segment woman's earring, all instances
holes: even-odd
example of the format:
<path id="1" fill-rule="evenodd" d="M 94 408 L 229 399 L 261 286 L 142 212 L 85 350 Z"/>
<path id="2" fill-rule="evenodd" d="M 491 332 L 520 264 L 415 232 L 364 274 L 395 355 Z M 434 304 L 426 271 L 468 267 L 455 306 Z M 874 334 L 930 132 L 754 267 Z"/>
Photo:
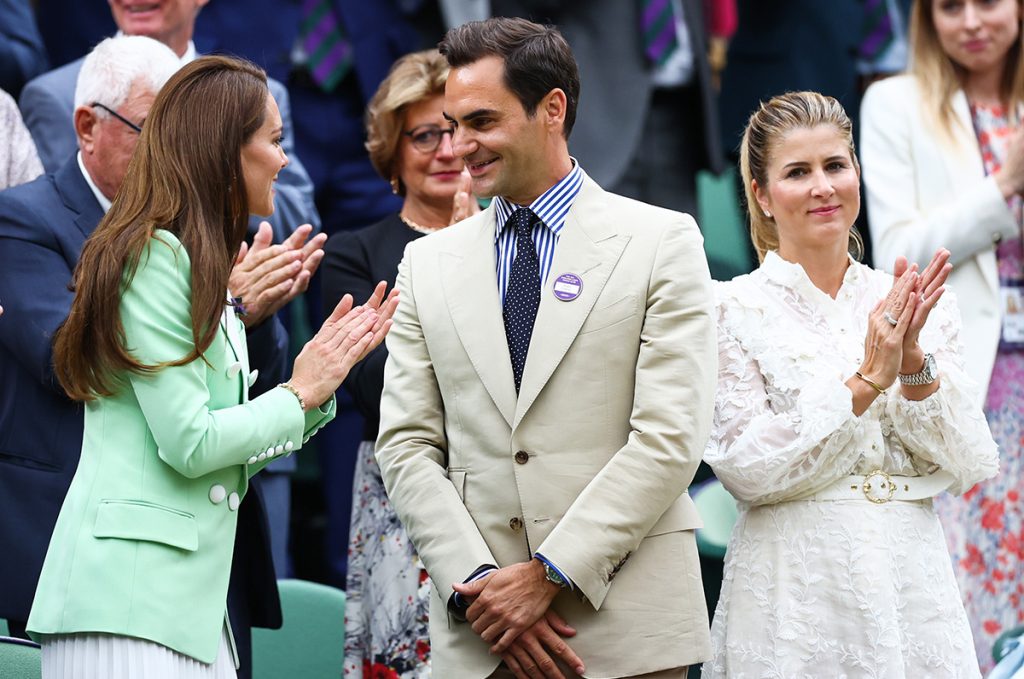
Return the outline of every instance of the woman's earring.
<path id="1" fill-rule="evenodd" d="M 390 182 L 391 189 L 393 194 L 398 195 L 400 187 L 399 180 L 397 177 L 391 177 Z"/>
<path id="2" fill-rule="evenodd" d="M 764 210 L 764 216 L 770 219 L 772 217 L 771 213 L 767 210 Z"/>

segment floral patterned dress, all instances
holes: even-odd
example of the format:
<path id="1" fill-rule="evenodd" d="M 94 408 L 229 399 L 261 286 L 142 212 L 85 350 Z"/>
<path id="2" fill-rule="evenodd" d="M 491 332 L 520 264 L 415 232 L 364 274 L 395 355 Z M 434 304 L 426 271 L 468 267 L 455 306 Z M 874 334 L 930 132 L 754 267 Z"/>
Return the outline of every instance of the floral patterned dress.
<path id="1" fill-rule="evenodd" d="M 972 629 L 980 664 L 985 671 L 992 667 L 991 649 L 996 638 L 1003 632 L 1024 623 L 1024 462 L 1024 349 L 1001 342 L 995 361 L 984 410 L 994 438 L 1001 451 L 1001 467 L 999 476 L 974 486 L 960 498 L 946 497 L 936 501 L 936 508 L 942 521 Z M 1000 169 L 1013 129 L 1004 108 L 971 105 L 971 111 L 986 173 L 991 174 Z M 1000 285 L 1014 284 L 1020 286 L 1024 277 L 1024 241 L 1019 237 L 1004 240 L 996 247 Z M 1010 207 L 1021 224 L 1021 198 L 1013 197 Z"/>
<path id="2" fill-rule="evenodd" d="M 956 479 L 949 491 L 959 493 L 997 472 L 997 451 L 959 356 L 959 313 L 948 291 L 933 311 L 921 336 L 921 346 L 935 355 L 942 382 L 937 392 L 922 401 L 905 400 L 898 386 L 887 390 L 859 417 L 852 413 L 852 393 L 844 384 L 862 362 L 868 314 L 892 286 L 892 277 L 851 261 L 835 300 L 814 286 L 802 268 L 770 252 L 756 272 L 716 286 L 719 340 L 719 377 L 712 434 L 703 457 L 739 504 L 740 513 L 728 545 L 721 595 L 711 628 L 712 659 L 703 666 L 704 679 L 741 679 L 842 677 L 846 679 L 977 679 L 980 675 L 969 628 L 941 528 L 930 501 L 873 503 L 863 500 L 813 500 L 808 497 L 850 475 L 865 475 L 879 468 L 893 475 L 920 476 L 940 468 Z"/>

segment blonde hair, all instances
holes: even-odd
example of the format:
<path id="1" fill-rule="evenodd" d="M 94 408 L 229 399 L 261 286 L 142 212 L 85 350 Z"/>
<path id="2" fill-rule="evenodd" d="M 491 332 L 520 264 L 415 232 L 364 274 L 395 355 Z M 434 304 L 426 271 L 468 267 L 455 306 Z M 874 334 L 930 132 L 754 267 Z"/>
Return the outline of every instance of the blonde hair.
<path id="1" fill-rule="evenodd" d="M 443 95 L 449 68 L 446 59 L 435 49 L 408 54 L 395 63 L 369 103 L 365 119 L 367 134 L 366 148 L 375 170 L 386 180 L 396 179 L 395 160 L 404 122 L 404 115 L 408 106 L 437 95 Z M 398 193 L 405 196 L 404 186 L 399 186 Z"/>
<path id="2" fill-rule="evenodd" d="M 840 103 L 834 98 L 816 92 L 802 91 L 780 95 L 763 104 L 751 115 L 743 135 L 740 147 L 740 167 L 750 223 L 750 233 L 759 261 L 763 261 L 766 253 L 779 247 L 778 232 L 774 220 L 759 210 L 752 183 L 755 179 L 760 187 L 767 187 L 771 153 L 785 135 L 794 130 L 814 128 L 820 125 L 830 125 L 836 128 L 847 142 L 852 163 L 859 174 L 859 166 L 855 152 L 851 121 Z M 863 254 L 863 242 L 857 230 L 851 224 L 850 239 L 850 251 L 858 260 Z"/>
<path id="3" fill-rule="evenodd" d="M 957 120 L 952 107 L 953 96 L 962 86 L 966 70 L 950 58 L 943 49 L 934 22 L 934 5 L 936 0 L 917 0 L 911 10 L 909 35 L 910 47 L 910 60 L 909 71 L 916 79 L 925 103 L 924 109 L 938 130 L 945 135 L 948 141 L 952 141 L 953 125 Z M 1021 35 L 1007 53 L 1007 66 L 1003 74 L 1000 90 L 1001 97 L 1009 107 L 1011 115 L 1016 115 L 1017 108 L 1024 103 L 1024 62 L 1021 58 Z M 1024 19 L 1024 10 L 1021 0 L 1017 0 L 1021 13 Z M 1019 31 L 1024 32 L 1024 26 L 1018 26 Z"/>

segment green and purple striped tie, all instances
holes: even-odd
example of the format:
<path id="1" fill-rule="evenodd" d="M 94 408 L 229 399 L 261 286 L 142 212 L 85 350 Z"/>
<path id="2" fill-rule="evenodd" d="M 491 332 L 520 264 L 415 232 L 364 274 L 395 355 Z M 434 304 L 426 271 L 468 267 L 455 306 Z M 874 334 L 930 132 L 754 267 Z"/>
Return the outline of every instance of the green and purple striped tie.
<path id="1" fill-rule="evenodd" d="M 883 54 L 893 41 L 894 35 L 887 0 L 865 0 L 864 7 L 864 23 L 862 31 L 862 36 L 859 46 L 859 55 L 861 59 L 871 62 Z"/>
<path id="2" fill-rule="evenodd" d="M 303 19 L 300 29 L 301 43 L 307 55 L 307 67 L 315 83 L 323 90 L 328 93 L 334 90 L 351 68 L 353 57 L 352 45 L 344 33 L 332 5 L 333 0 L 303 0 Z"/>
<path id="3" fill-rule="evenodd" d="M 672 0 L 644 0 L 642 4 L 641 27 L 645 54 L 655 66 L 660 66 L 667 62 L 679 47 L 675 15 L 672 4 Z"/>

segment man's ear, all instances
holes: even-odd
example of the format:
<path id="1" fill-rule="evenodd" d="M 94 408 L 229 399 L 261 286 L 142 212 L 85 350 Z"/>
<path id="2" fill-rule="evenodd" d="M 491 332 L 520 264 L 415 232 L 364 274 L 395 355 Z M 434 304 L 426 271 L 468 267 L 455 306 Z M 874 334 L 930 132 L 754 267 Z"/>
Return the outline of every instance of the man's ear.
<path id="1" fill-rule="evenodd" d="M 99 123 L 99 119 L 92 107 L 86 106 L 80 106 L 74 112 L 74 117 L 73 121 L 79 147 L 82 151 L 91 152 L 93 148 L 95 133 L 95 127 Z"/>
<path id="2" fill-rule="evenodd" d="M 546 116 L 547 124 L 552 127 L 557 128 L 559 135 L 564 127 L 567 108 L 567 98 L 564 92 L 561 88 L 554 88 L 542 99 L 538 106 Z"/>

